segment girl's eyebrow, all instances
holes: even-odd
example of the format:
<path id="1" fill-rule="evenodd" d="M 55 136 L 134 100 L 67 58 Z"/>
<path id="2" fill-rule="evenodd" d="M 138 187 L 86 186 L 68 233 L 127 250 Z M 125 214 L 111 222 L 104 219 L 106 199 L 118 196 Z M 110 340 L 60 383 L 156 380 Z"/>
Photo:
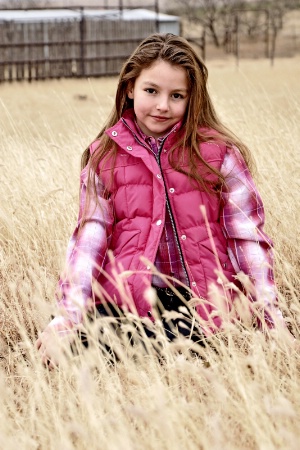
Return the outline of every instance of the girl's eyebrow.
<path id="1" fill-rule="evenodd" d="M 150 86 L 157 89 L 158 88 L 160 88 L 160 86 L 150 81 L 144 81 L 143 84 L 144 85 Z M 179 88 L 177 89 L 173 89 L 172 92 L 179 92 L 179 91 L 183 92 L 187 92 L 188 90 L 184 88 Z"/>

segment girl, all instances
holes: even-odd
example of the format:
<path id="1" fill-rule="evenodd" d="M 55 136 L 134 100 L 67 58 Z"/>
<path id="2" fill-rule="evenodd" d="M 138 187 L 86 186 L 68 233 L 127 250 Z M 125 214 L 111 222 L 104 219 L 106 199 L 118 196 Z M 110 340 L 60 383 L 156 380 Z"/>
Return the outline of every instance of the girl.
<path id="1" fill-rule="evenodd" d="M 207 90 L 207 69 L 195 52 L 185 39 L 171 34 L 162 35 L 154 34 L 143 41 L 124 65 L 119 77 L 115 105 L 105 127 L 83 155 L 82 164 L 79 219 L 68 248 L 66 269 L 59 282 L 59 303 L 61 315 L 53 319 L 37 341 L 37 346 L 45 363 L 55 364 L 51 351 L 52 330 L 73 339 L 85 313 L 95 306 L 102 317 L 110 309 L 114 315 L 128 311 L 154 322 L 155 313 L 149 294 L 151 285 L 165 310 L 178 311 L 182 300 L 187 307 L 183 318 L 163 319 L 163 325 L 169 341 L 180 333 L 195 340 L 224 327 L 227 314 L 230 319 L 233 301 L 240 288 L 244 288 L 237 279 L 237 274 L 243 273 L 252 293 L 247 293 L 249 302 L 257 301 L 262 307 L 267 324 L 273 328 L 275 316 L 282 317 L 276 306 L 276 294 L 273 275 L 272 243 L 263 230 L 264 220 L 263 204 L 249 172 L 250 156 L 247 147 L 223 126 L 216 114 Z M 192 303 L 196 305 L 198 325 L 194 325 Z"/>

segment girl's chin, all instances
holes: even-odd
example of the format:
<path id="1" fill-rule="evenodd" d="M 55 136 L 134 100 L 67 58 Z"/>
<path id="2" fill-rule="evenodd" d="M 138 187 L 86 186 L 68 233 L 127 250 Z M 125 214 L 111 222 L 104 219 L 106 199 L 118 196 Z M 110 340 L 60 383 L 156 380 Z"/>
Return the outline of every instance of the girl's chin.
<path id="1" fill-rule="evenodd" d="M 172 126 L 157 126 L 155 127 L 147 128 L 147 133 L 145 133 L 146 135 L 155 137 L 156 138 L 162 137 L 164 136 L 171 130 Z"/>
<path id="2" fill-rule="evenodd" d="M 151 117 L 151 121 L 147 123 L 142 123 L 139 121 L 137 121 L 138 124 L 143 133 L 147 136 L 151 136 L 157 139 L 157 138 L 162 137 L 173 127 L 173 124 L 167 123 L 169 124 L 165 123 L 170 119 L 160 119 L 156 120 Z"/>

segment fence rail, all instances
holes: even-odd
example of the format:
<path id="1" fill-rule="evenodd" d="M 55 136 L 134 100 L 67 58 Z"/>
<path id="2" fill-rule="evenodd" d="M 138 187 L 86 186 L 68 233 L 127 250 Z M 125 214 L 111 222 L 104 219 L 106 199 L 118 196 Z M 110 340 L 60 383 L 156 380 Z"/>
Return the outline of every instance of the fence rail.
<path id="1" fill-rule="evenodd" d="M 91 76 L 95 77 L 118 74 L 123 63 L 141 40 L 156 31 L 157 22 L 150 20 L 131 21 L 115 20 L 107 20 L 83 17 L 81 21 L 75 20 L 32 23 L 6 22 L 0 22 L 0 82 L 6 81 L 35 80 L 51 78 L 60 78 Z"/>

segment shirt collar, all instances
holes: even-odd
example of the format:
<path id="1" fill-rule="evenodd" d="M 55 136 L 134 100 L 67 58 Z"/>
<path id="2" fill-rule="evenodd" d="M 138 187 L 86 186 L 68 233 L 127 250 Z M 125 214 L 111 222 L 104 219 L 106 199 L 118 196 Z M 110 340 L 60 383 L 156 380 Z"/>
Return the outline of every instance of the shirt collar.
<path id="1" fill-rule="evenodd" d="M 150 135 L 150 136 L 147 135 L 142 131 L 137 122 L 136 118 L 136 116 L 134 120 L 136 129 L 141 138 L 146 142 L 147 142 L 150 140 L 156 140 L 159 144 L 165 140 L 172 132 L 176 131 L 178 127 L 178 123 L 173 126 L 171 130 L 167 131 L 165 135 L 161 136 L 158 138 L 157 139 Z"/>

